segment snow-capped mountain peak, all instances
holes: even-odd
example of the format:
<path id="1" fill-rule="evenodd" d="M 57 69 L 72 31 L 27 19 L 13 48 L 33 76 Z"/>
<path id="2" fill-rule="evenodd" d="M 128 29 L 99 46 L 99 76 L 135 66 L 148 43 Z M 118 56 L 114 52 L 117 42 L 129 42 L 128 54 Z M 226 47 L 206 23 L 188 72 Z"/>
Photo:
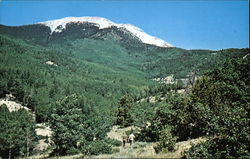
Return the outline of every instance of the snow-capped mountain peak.
<path id="1" fill-rule="evenodd" d="M 98 17 L 66 17 L 61 19 L 53 20 L 42 22 L 39 24 L 43 24 L 51 28 L 51 33 L 56 32 L 61 32 L 63 28 L 64 29 L 66 28 L 66 24 L 71 23 L 83 22 L 87 22 L 91 23 L 98 24 L 100 29 L 107 28 L 111 26 L 115 25 L 113 22 L 104 18 Z M 61 26 L 61 28 L 59 29 L 56 28 L 59 26 Z"/>
<path id="2" fill-rule="evenodd" d="M 87 23 L 92 23 L 99 27 L 99 29 L 109 28 L 113 26 L 115 26 L 119 28 L 124 28 L 130 32 L 136 37 L 138 38 L 144 43 L 155 45 L 161 47 L 173 47 L 172 45 L 168 43 L 163 40 L 147 34 L 141 29 L 137 27 L 130 24 L 118 24 L 111 21 L 107 19 L 100 17 L 68 17 L 60 19 L 41 22 L 39 23 L 47 26 L 50 27 L 51 31 L 51 35 L 54 32 L 60 32 L 64 29 L 66 28 L 66 24 L 71 23 L 84 23 L 89 22 Z"/>

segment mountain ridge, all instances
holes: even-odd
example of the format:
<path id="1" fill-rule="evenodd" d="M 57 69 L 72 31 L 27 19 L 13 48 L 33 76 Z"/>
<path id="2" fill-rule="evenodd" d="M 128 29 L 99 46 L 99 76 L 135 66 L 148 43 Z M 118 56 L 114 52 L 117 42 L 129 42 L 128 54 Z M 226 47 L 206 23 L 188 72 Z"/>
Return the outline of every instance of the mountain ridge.
<path id="1" fill-rule="evenodd" d="M 62 32 L 67 26 L 67 24 L 72 23 L 91 23 L 96 25 L 100 29 L 111 28 L 112 26 L 125 29 L 130 32 L 136 37 L 140 39 L 143 43 L 155 45 L 159 47 L 172 47 L 174 46 L 165 41 L 156 37 L 150 35 L 146 33 L 141 29 L 131 24 L 118 24 L 111 21 L 105 18 L 99 17 L 67 17 L 59 19 L 46 21 L 44 22 L 40 22 L 37 24 L 42 24 L 51 28 L 51 33 L 49 34 L 53 34 L 55 32 Z"/>
<path id="2" fill-rule="evenodd" d="M 51 35 L 51 28 L 43 24 L 37 24 L 15 27 L 0 25 L 0 34 L 2 34 L 15 39 L 21 39 L 32 45 L 39 45 L 47 49 L 49 49 L 61 54 L 86 61 L 100 64 L 121 70 L 140 72 L 144 72 L 149 79 L 157 78 L 164 78 L 173 74 L 178 79 L 186 78 L 193 71 L 202 73 L 206 70 L 215 65 L 222 62 L 227 55 L 226 51 L 231 53 L 227 56 L 235 55 L 238 52 L 246 52 L 243 50 L 220 51 L 204 50 L 188 50 L 175 47 L 171 47 L 165 48 L 143 43 L 136 37 L 130 34 L 133 34 L 126 29 L 113 26 L 111 22 L 107 21 L 107 25 L 100 27 L 93 23 L 71 23 L 65 24 L 66 29 L 63 29 L 59 32 L 53 32 Z M 101 19 L 105 21 L 107 19 Z M 50 61 L 51 59 L 46 60 Z"/>

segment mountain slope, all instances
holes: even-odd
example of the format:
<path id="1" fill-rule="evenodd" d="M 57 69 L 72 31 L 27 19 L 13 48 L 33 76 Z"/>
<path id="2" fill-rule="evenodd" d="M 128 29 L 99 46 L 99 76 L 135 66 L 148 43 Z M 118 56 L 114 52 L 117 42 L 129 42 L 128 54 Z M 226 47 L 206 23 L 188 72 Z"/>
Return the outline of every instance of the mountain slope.
<path id="1" fill-rule="evenodd" d="M 0 25 L 0 34 L 7 35 L 16 38 L 20 38 L 33 45 L 37 44 L 53 50 L 64 55 L 99 64 L 125 71 L 140 72 L 144 72 L 148 78 L 165 77 L 173 74 L 177 78 L 186 78 L 192 72 L 196 72 L 200 74 L 209 69 L 213 66 L 222 63 L 229 54 L 223 52 L 231 52 L 230 57 L 241 53 L 245 54 L 247 51 L 243 49 L 239 50 L 226 51 L 224 50 L 217 51 L 205 50 L 189 50 L 173 47 L 165 47 L 161 45 L 163 47 L 158 47 L 161 43 L 159 39 L 155 39 L 142 32 L 138 28 L 131 25 L 123 24 L 117 24 L 104 18 L 94 17 L 69 17 L 66 18 L 44 22 L 38 24 L 23 26 L 12 27 Z M 157 43 L 156 45 L 148 44 L 142 40 L 152 40 Z"/>
<path id="2" fill-rule="evenodd" d="M 62 32 L 66 29 L 67 25 L 74 23 L 74 24 L 78 24 L 78 25 L 86 23 L 88 24 L 92 24 L 96 26 L 101 30 L 102 29 L 114 27 L 118 28 L 124 31 L 125 32 L 129 31 L 130 33 L 131 34 L 140 40 L 144 43 L 154 45 L 161 47 L 172 47 L 172 45 L 162 40 L 155 37 L 149 35 L 139 28 L 130 24 L 117 24 L 107 19 L 99 17 L 68 17 L 60 19 L 43 22 L 39 23 L 50 27 L 51 31 L 50 35 L 51 34 L 53 34 L 55 32 Z"/>
<path id="3" fill-rule="evenodd" d="M 96 63 L 85 61 L 59 54 L 52 50 L 37 46 L 30 45 L 21 40 L 13 39 L 0 35 L 0 43 L 1 47 L 0 52 L 0 97 L 4 97 L 7 94 L 12 93 L 21 102 L 22 102 L 37 113 L 37 120 L 42 121 L 47 120 L 54 102 L 61 98 L 70 94 L 77 94 L 84 104 L 86 111 L 95 112 L 95 113 L 102 112 L 103 115 L 115 109 L 117 101 L 123 94 L 128 93 L 135 95 L 146 90 L 149 85 L 153 85 L 154 81 L 149 81 L 145 79 L 145 74 L 142 72 L 125 71 Z M 45 62 L 52 61 L 55 65 L 50 65 Z"/>
<path id="4" fill-rule="evenodd" d="M 18 33 L 18 32 L 13 33 L 13 28 L 15 28 L 16 27 L 6 28 L 5 26 L 1 26 L 0 32 L 3 33 L 11 34 L 15 36 L 19 36 L 23 34 L 23 30 L 24 29 L 31 30 L 31 28 L 34 30 L 44 29 L 44 25 L 48 27 L 45 34 L 43 34 L 43 36 L 47 36 L 47 42 L 49 42 L 49 39 L 53 39 L 53 35 L 64 32 L 68 29 L 73 25 L 76 27 L 81 28 L 81 32 L 86 34 L 84 34 L 81 38 L 90 36 L 88 35 L 93 35 L 98 33 L 99 32 L 103 32 L 103 30 L 115 30 L 120 32 L 120 34 L 128 34 L 125 36 L 130 36 L 130 38 L 135 40 L 138 42 L 136 43 L 141 43 L 153 45 L 160 47 L 172 47 L 172 45 L 158 38 L 149 35 L 139 28 L 130 24 L 117 24 L 111 21 L 104 18 L 98 17 L 67 17 L 62 19 L 52 20 L 48 21 L 39 23 L 38 24 L 22 26 L 22 28 L 18 31 L 21 31 L 22 33 Z M 48 28 L 50 29 L 49 34 L 48 36 Z"/>

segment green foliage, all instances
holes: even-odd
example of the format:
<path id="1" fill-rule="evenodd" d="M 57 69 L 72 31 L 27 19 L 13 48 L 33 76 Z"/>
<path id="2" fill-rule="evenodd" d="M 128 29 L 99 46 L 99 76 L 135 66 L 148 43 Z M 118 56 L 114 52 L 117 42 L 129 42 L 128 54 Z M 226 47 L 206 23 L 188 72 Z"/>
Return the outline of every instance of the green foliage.
<path id="1" fill-rule="evenodd" d="M 214 65 L 218 65 L 224 62 L 227 57 L 234 57 L 237 53 L 240 57 L 248 52 L 244 49 L 240 50 L 241 49 L 230 50 L 234 53 L 228 53 L 231 51 L 223 50 L 218 51 L 204 50 L 186 50 L 179 48 L 159 48 L 152 46 L 139 47 L 142 44 L 136 44 L 130 45 L 119 42 L 116 38 L 112 37 L 106 38 L 103 40 L 94 39 L 90 37 L 83 39 L 79 38 L 73 39 L 68 36 L 61 35 L 64 40 L 52 41 L 49 43 L 49 47 L 60 52 L 60 53 L 85 60 L 91 62 L 102 64 L 123 70 L 136 72 L 137 73 L 143 74 L 150 78 L 159 77 L 164 77 L 168 76 L 172 74 L 177 78 L 185 78 L 191 71 L 195 70 L 199 70 L 198 74 L 202 74 L 205 71 L 210 70 Z M 132 47 L 137 47 L 137 46 L 141 49 L 135 49 Z M 127 40 L 126 43 L 130 43 Z"/>
<path id="2" fill-rule="evenodd" d="M 132 115 L 133 121 L 133 125 L 141 127 L 147 124 L 148 121 L 153 118 L 154 113 L 154 109 L 158 104 L 146 102 L 142 102 L 138 103 L 135 103 L 132 109 Z"/>
<path id="3" fill-rule="evenodd" d="M 121 69 L 113 68 L 108 66 L 69 57 L 39 46 L 30 45 L 21 40 L 14 39 L 0 35 L 0 97 L 5 97 L 5 95 L 11 93 L 15 96 L 17 101 L 30 108 L 35 112 L 37 122 L 48 122 L 54 113 L 52 109 L 59 107 L 57 101 L 61 101 L 62 97 L 77 94 L 77 99 L 80 104 L 77 104 L 77 108 L 82 110 L 81 115 L 84 119 L 84 123 L 86 127 L 83 132 L 86 141 L 92 141 L 94 137 L 100 140 L 105 138 L 106 133 L 114 122 L 116 122 L 116 115 L 117 107 L 115 107 L 123 94 L 128 93 L 134 96 L 141 93 L 143 94 L 147 94 L 147 88 L 151 85 L 155 85 L 155 83 L 146 80 L 143 74 L 131 71 L 122 71 Z M 77 149 L 74 142 L 74 146 L 65 144 L 69 147 L 65 153 L 73 153 Z M 49 65 L 45 63 L 47 61 L 53 61 L 57 66 L 53 65 Z"/>
<path id="4" fill-rule="evenodd" d="M 108 139 L 103 140 L 108 144 L 109 144 L 113 146 L 117 146 L 117 147 L 122 145 L 122 142 L 118 140 L 114 139 L 106 138 Z"/>
<path id="5" fill-rule="evenodd" d="M 249 106 L 250 96 L 249 91 L 250 87 L 249 82 L 249 57 L 242 59 L 238 59 L 230 60 L 225 63 L 223 67 L 219 67 L 214 70 L 206 75 L 205 77 L 198 81 L 193 90 L 192 96 L 193 100 L 199 102 L 203 103 L 211 109 L 210 113 L 214 116 L 207 121 L 207 125 L 205 125 L 207 133 L 214 136 L 209 142 L 195 147 L 188 152 L 187 156 L 191 158 L 196 157 L 201 150 L 205 149 L 203 155 L 207 157 L 211 156 L 213 153 L 213 157 L 222 158 L 240 157 L 247 156 L 249 157 L 249 146 L 250 140 L 249 133 L 250 129 L 249 125 L 250 121 L 249 116 Z"/>
<path id="6" fill-rule="evenodd" d="M 0 34 L 6 34 L 11 36 L 17 38 L 17 37 L 28 41 L 29 42 L 38 44 L 43 45 L 44 45 L 47 43 L 48 37 L 50 34 L 50 30 L 49 28 L 45 26 L 40 24 L 28 25 L 21 26 L 17 27 L 16 26 L 10 27 L 5 26 L 0 24 Z"/>
<path id="7" fill-rule="evenodd" d="M 51 114 L 50 125 L 51 129 L 53 132 L 52 139 L 56 147 L 55 148 L 54 152 L 60 154 L 68 154 L 74 152 L 78 152 L 77 150 L 81 148 L 85 144 L 84 127 L 84 121 L 83 110 L 79 108 L 80 103 L 79 102 L 76 95 L 72 95 L 67 97 L 66 97 L 60 101 L 58 101 L 52 115 Z"/>
<path id="8" fill-rule="evenodd" d="M 37 137 L 35 133 L 35 124 L 33 118 L 31 114 L 25 110 L 20 110 L 12 112 L 9 112 L 9 111 L 6 105 L 2 105 L 0 108 L 0 157 L 7 158 L 7 157 L 12 158 L 22 155 L 23 156 L 28 156 L 33 153 L 31 153 L 36 143 L 37 139 Z"/>
<path id="9" fill-rule="evenodd" d="M 249 58 L 247 55 L 246 57 L 232 60 L 230 59 L 222 66 L 220 66 L 207 73 L 197 81 L 192 90 L 191 94 L 181 95 L 172 95 L 174 94 L 165 95 L 166 100 L 159 102 L 157 107 L 155 105 L 153 117 L 147 121 L 151 124 L 141 126 L 141 132 L 139 139 L 143 141 L 159 141 L 158 147 L 156 147 L 156 151 L 161 151 L 165 147 L 161 138 L 169 136 L 173 134 L 178 137 L 178 141 L 186 140 L 189 138 L 195 138 L 201 136 L 206 136 L 209 138 L 209 142 L 190 150 L 189 157 L 209 157 L 214 156 L 219 158 L 238 157 L 249 155 L 249 145 L 250 139 L 248 133 L 250 131 L 249 122 L 249 103 L 250 99 L 249 72 L 247 68 L 249 68 Z M 173 127 L 171 133 L 161 134 L 165 131 L 165 127 L 169 127 Z M 198 153 L 202 151 L 204 153 Z M 163 141 L 168 141 L 167 139 Z"/>
<path id="10" fill-rule="evenodd" d="M 171 126 L 172 128 L 172 133 L 176 136 L 177 136 L 179 140 L 185 140 L 192 136 L 196 138 L 197 134 L 192 134 L 193 126 L 192 122 L 194 122 L 192 116 L 191 110 L 192 106 L 189 96 L 176 94 L 174 95 L 170 94 L 165 98 L 168 98 L 160 104 L 157 108 L 156 106 L 153 117 L 151 120 L 149 120 L 150 125 L 142 127 L 141 132 L 141 134 L 139 138 L 144 141 L 159 141 L 160 139 L 160 135 L 165 128 Z"/>
<path id="11" fill-rule="evenodd" d="M 220 136 L 217 143 L 223 142 L 240 147 L 241 152 L 236 151 L 231 146 L 227 151 L 232 156 L 237 156 L 249 148 L 245 146 L 249 139 L 246 134 L 249 130 L 247 116 L 249 116 L 249 56 L 243 60 L 235 60 L 227 62 L 224 66 L 220 67 L 225 60 L 229 58 L 241 58 L 248 53 L 250 49 L 229 49 L 216 51 L 204 50 L 186 50 L 178 48 L 160 48 L 135 42 L 131 38 L 127 41 L 119 41 L 113 36 L 103 36 L 100 40 L 92 34 L 88 34 L 87 38 L 82 39 L 82 32 L 73 32 L 78 26 L 71 26 L 71 30 L 62 34 L 56 33 L 48 39 L 49 29 L 41 25 L 13 27 L 0 26 L 0 31 L 6 34 L 24 39 L 25 41 L 0 35 L 0 98 L 11 92 L 18 101 L 36 113 L 36 122 L 51 122 L 54 133 L 54 140 L 56 145 L 55 152 L 60 154 L 67 153 L 76 153 L 92 143 L 94 138 L 103 142 L 106 133 L 112 124 L 117 123 L 123 126 L 136 125 L 142 127 L 141 134 L 138 138 L 144 141 L 158 141 L 162 138 L 168 138 L 169 133 L 165 128 L 171 126 L 172 136 L 177 136 L 179 141 L 204 135 L 216 135 Z M 176 90 L 184 87 L 180 83 L 173 85 L 159 85 L 150 79 L 157 77 L 165 77 L 172 74 L 177 78 L 184 78 L 193 71 L 197 69 L 199 74 L 211 69 L 215 64 L 219 67 L 202 77 L 194 87 L 191 95 L 176 95 L 170 90 Z M 156 103 L 150 103 L 149 96 L 156 96 Z M 97 143 L 89 148 L 104 151 L 101 147 L 96 149 Z M 47 65 L 46 61 L 51 61 L 56 65 Z M 134 102 L 146 98 L 144 102 Z M 168 147 L 164 142 L 162 147 Z M 221 147 L 217 152 L 223 151 Z M 240 128 L 244 131 L 239 132 Z M 131 94 L 121 97 L 125 94 Z"/>
<path id="12" fill-rule="evenodd" d="M 132 118 L 131 114 L 131 110 L 133 106 L 133 102 L 134 102 L 132 97 L 128 95 L 125 95 L 121 97 L 120 102 L 118 108 L 117 120 L 117 124 L 123 127 L 125 127 L 131 125 L 133 121 Z"/>
<path id="13" fill-rule="evenodd" d="M 173 151 L 174 149 L 177 137 L 172 136 L 171 129 L 171 127 L 167 127 L 162 130 L 161 131 L 159 139 L 159 142 L 154 148 L 156 152 L 156 153 L 167 151 Z"/>
<path id="14" fill-rule="evenodd" d="M 216 157 L 215 155 L 210 153 L 208 150 L 208 149 L 211 145 L 210 141 L 209 141 L 196 145 L 192 146 L 189 151 L 185 154 L 185 158 L 189 159 L 192 158 L 216 158 L 218 157 L 219 159 L 219 156 Z"/>
<path id="15" fill-rule="evenodd" d="M 243 145 L 244 147 L 247 145 L 241 144 L 240 147 L 234 147 L 234 145 L 231 145 L 223 140 L 216 138 L 211 140 L 210 140 L 200 144 L 192 146 L 190 150 L 185 154 L 185 158 L 191 159 L 192 158 L 242 158 L 242 159 L 250 157 L 250 154 L 248 150 L 244 148 L 243 150 L 242 147 Z"/>
<path id="16" fill-rule="evenodd" d="M 36 112 L 36 120 L 39 122 L 47 122 L 51 114 L 51 110 L 54 106 L 56 101 L 63 97 L 74 93 L 78 95 L 80 99 L 86 106 L 84 109 L 86 114 L 91 114 L 94 116 L 98 116 L 102 113 L 102 116 L 110 117 L 110 113 L 114 113 L 116 104 L 121 96 L 126 93 L 133 95 L 139 94 L 139 92 L 144 92 L 146 85 L 154 85 L 154 82 L 148 82 L 142 74 L 136 74 L 132 72 L 124 71 L 95 63 L 81 60 L 63 55 L 51 50 L 36 46 L 32 46 L 20 40 L 12 39 L 1 35 L 0 38 L 0 57 L 0 96 L 3 97 L 10 92 L 21 102 Z M 45 64 L 46 61 L 53 61 L 57 66 Z M 115 121 L 115 118 L 110 118 L 107 122 L 111 123 Z M 95 111 L 94 115 L 91 113 Z"/>
<path id="17" fill-rule="evenodd" d="M 112 149 L 111 145 L 110 145 L 104 141 L 100 140 L 96 140 L 96 141 L 91 142 L 84 151 L 85 154 L 93 155 L 106 154 L 110 154 L 112 153 Z"/>
<path id="18" fill-rule="evenodd" d="M 42 46 L 56 50 L 62 54 L 73 57 L 80 58 L 84 60 L 105 65 L 124 70 L 145 74 L 151 78 L 156 77 L 164 77 L 173 74 L 178 78 L 184 78 L 193 70 L 200 70 L 200 74 L 205 70 L 209 70 L 213 65 L 218 64 L 224 61 L 226 57 L 234 57 L 236 54 L 240 56 L 247 53 L 247 49 L 226 49 L 217 51 L 205 50 L 187 50 L 179 48 L 162 48 L 147 44 L 142 43 L 135 38 L 116 28 L 102 29 L 100 30 L 95 26 L 91 24 L 68 24 L 67 29 L 59 33 L 54 32 L 51 36 L 49 27 L 39 24 L 34 25 L 29 25 L 17 27 L 11 27 L 0 25 L 0 33 L 6 35 L 23 39 L 32 44 L 38 44 Z"/>
<path id="19" fill-rule="evenodd" d="M 250 142 L 249 133 L 249 120 L 247 117 L 247 113 L 244 109 L 238 108 L 233 108 L 227 107 L 223 110 L 223 114 L 214 117 L 210 122 L 210 126 L 207 130 L 207 133 L 215 135 L 206 143 L 201 144 L 194 147 L 185 155 L 189 158 L 199 157 L 197 156 L 202 155 L 201 157 L 210 157 L 212 156 L 218 158 L 230 158 L 235 157 L 239 158 L 240 157 L 245 158 L 247 155 L 249 158 L 249 140 Z"/>
<path id="20" fill-rule="evenodd" d="M 249 67 L 249 57 L 244 60 L 240 59 L 234 60 L 229 60 L 225 63 L 223 67 L 219 67 L 211 72 L 206 74 L 202 79 L 198 81 L 193 90 L 192 96 L 193 100 L 207 105 L 212 109 L 218 113 L 223 106 L 224 105 L 243 105 L 247 106 L 249 100 L 249 72 L 247 71 Z"/>

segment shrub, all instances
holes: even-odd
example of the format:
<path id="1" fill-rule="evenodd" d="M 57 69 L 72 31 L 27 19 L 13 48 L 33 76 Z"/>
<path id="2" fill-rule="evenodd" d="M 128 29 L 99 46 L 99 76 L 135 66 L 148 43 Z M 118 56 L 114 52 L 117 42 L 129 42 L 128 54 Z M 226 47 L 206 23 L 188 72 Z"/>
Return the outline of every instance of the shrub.
<path id="1" fill-rule="evenodd" d="M 107 144 L 105 141 L 100 140 L 98 141 L 94 141 L 90 143 L 87 147 L 85 151 L 88 153 L 86 154 L 93 155 L 106 154 L 110 154 L 112 153 L 112 149 L 111 145 Z"/>
<path id="2" fill-rule="evenodd" d="M 169 127 L 167 127 L 161 131 L 160 135 L 160 139 L 159 142 L 154 148 L 157 154 L 158 153 L 162 151 L 173 151 L 174 149 L 174 145 L 175 147 L 177 137 L 173 137 L 171 133 L 171 127 L 167 126 Z"/>
<path id="3" fill-rule="evenodd" d="M 200 129 L 205 128 L 203 130 L 213 137 L 210 141 L 193 147 L 186 155 L 189 158 L 241 158 L 249 158 L 249 151 L 250 147 L 249 144 L 250 140 L 249 133 L 250 129 L 249 124 L 250 121 L 249 116 L 249 101 L 250 97 L 249 90 L 249 78 L 247 68 L 249 68 L 249 58 L 244 59 L 228 60 L 223 67 L 217 68 L 198 81 L 193 90 L 192 95 L 193 101 L 197 103 L 199 102 L 210 108 L 197 107 L 191 112 L 198 114 L 192 118 L 196 118 L 198 125 L 200 125 Z M 203 119 L 200 117 L 206 117 Z"/>
<path id="4" fill-rule="evenodd" d="M 117 146 L 117 147 L 122 145 L 122 142 L 118 140 L 114 139 L 107 138 L 106 140 L 105 138 L 105 142 L 113 146 Z"/>
<path id="5" fill-rule="evenodd" d="M 191 147 L 189 151 L 185 154 L 185 158 L 189 159 L 190 158 L 212 158 L 216 156 L 213 156 L 209 153 L 208 148 L 209 148 L 211 143 L 208 141 L 203 143 L 202 143 Z"/>
<path id="6" fill-rule="evenodd" d="M 249 158 L 250 156 L 250 154 L 246 145 L 242 144 L 239 146 L 235 147 L 235 145 L 234 145 L 225 139 L 223 138 L 215 138 L 213 139 L 208 141 L 191 147 L 187 153 L 185 154 L 185 158 L 189 159 L 190 158 Z"/>
<path id="7" fill-rule="evenodd" d="M 66 153 L 70 155 L 79 154 L 80 152 L 80 150 L 76 148 L 72 147 L 68 150 L 67 151 Z"/>

